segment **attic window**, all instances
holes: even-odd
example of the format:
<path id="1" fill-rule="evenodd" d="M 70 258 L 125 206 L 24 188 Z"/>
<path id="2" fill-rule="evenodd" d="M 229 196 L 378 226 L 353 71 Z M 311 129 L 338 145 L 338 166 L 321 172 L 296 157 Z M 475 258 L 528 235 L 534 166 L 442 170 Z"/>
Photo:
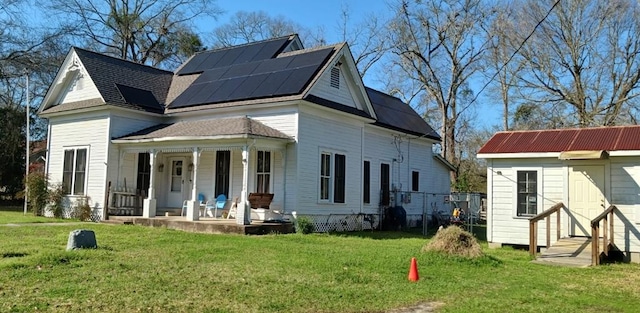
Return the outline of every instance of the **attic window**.
<path id="1" fill-rule="evenodd" d="M 340 70 L 338 67 L 334 67 L 330 69 L 332 70 L 331 71 L 330 86 L 334 88 L 339 89 L 340 87 Z"/>

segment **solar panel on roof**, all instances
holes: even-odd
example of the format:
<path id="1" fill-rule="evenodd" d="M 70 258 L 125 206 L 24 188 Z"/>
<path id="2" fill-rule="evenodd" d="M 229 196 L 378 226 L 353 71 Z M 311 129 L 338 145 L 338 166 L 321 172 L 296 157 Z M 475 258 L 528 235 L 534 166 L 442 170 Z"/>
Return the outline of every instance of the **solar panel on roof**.
<path id="1" fill-rule="evenodd" d="M 229 100 L 230 96 L 237 88 L 243 84 L 247 77 L 238 77 L 240 78 L 235 78 L 222 81 L 222 85 L 212 94 L 210 96 L 206 101 L 200 103 L 217 103 L 227 101 Z"/>
<path id="2" fill-rule="evenodd" d="M 333 50 L 333 48 L 324 49 L 302 54 L 292 56 L 294 59 L 288 64 L 287 68 L 290 69 L 300 67 L 308 66 L 314 64 L 319 64 L 324 62 L 324 61 L 330 54 Z"/>
<path id="3" fill-rule="evenodd" d="M 243 76 L 247 76 L 254 72 L 260 62 L 249 62 L 251 63 L 247 63 L 235 65 L 228 67 L 228 69 L 225 74 L 220 77 L 222 79 L 237 77 Z"/>
<path id="4" fill-rule="evenodd" d="M 295 94 L 299 93 L 302 89 L 309 81 L 314 73 L 317 71 L 318 67 L 317 65 L 307 66 L 308 67 L 299 68 L 292 72 L 291 74 L 278 89 L 276 92 L 278 94 Z"/>
<path id="5" fill-rule="evenodd" d="M 187 102 L 188 105 L 206 103 L 208 99 L 212 97 L 222 85 L 224 81 L 215 81 L 205 84 L 201 84 L 194 86 L 198 91 L 194 96 L 190 98 Z"/>
<path id="6" fill-rule="evenodd" d="M 270 96 L 274 95 L 278 89 L 284 82 L 293 72 L 295 70 L 285 70 L 278 72 L 274 72 L 268 75 L 263 82 L 250 96 L 252 98 L 258 98 Z"/>
<path id="7" fill-rule="evenodd" d="M 151 91 L 140 89 L 119 84 L 115 84 L 118 90 L 125 101 L 127 103 L 151 109 L 158 110 L 163 109 Z"/>
<path id="8" fill-rule="evenodd" d="M 198 54 L 193 57 L 179 70 L 177 74 L 179 75 L 183 75 L 190 74 L 194 73 L 208 56 L 208 53 L 200 53 L 202 54 Z"/>
<path id="9" fill-rule="evenodd" d="M 255 44 L 248 46 L 244 47 L 242 52 L 240 53 L 236 59 L 236 64 L 248 62 L 255 61 L 258 54 L 262 49 L 264 45 Z"/>
<path id="10" fill-rule="evenodd" d="M 193 83 L 194 84 L 209 82 L 218 80 L 226 73 L 229 68 L 227 67 L 223 67 L 225 68 L 216 68 L 207 70 L 202 73 Z"/>
<path id="11" fill-rule="evenodd" d="M 284 45 L 288 40 L 288 38 L 282 38 L 282 39 L 270 41 L 262 44 L 262 48 L 255 56 L 254 60 L 260 60 L 269 59 L 275 57 L 277 53 L 281 51 L 284 47 Z"/>
<path id="12" fill-rule="evenodd" d="M 254 72 L 254 74 L 268 73 L 281 70 L 286 69 L 288 65 L 293 59 L 292 57 L 284 57 L 282 58 L 277 58 L 265 60 L 259 63 L 259 64 Z"/>
<path id="13" fill-rule="evenodd" d="M 260 74 L 248 76 L 241 86 L 232 93 L 229 98 L 233 100 L 237 100 L 246 98 L 252 94 L 264 81 L 269 75 L 269 73 L 263 73 L 265 74 Z"/>

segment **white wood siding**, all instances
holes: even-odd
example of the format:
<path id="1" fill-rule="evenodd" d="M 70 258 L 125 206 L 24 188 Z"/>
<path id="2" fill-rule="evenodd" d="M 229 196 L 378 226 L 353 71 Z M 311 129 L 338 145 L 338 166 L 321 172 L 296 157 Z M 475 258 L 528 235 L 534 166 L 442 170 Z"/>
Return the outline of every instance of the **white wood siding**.
<path id="1" fill-rule="evenodd" d="M 340 70 L 340 79 L 339 88 L 332 87 L 330 84 L 331 78 L 331 69 L 328 68 L 312 88 L 310 94 L 345 105 L 352 107 L 357 107 L 352 94 L 345 78 L 345 74 L 342 68 Z"/>
<path id="2" fill-rule="evenodd" d="M 79 114 L 62 118 L 53 118 L 49 119 L 50 127 L 48 159 L 48 174 L 51 182 L 54 184 L 62 182 L 64 152 L 65 148 L 82 147 L 88 147 L 87 171 L 86 169 L 87 182 L 85 190 L 86 194 L 90 199 L 91 206 L 95 208 L 102 208 L 104 204 L 105 186 L 105 181 L 108 125 L 109 125 L 108 115 L 96 113 L 89 114 Z M 67 196 L 70 201 L 75 201 L 75 196 Z"/>
<path id="3" fill-rule="evenodd" d="M 540 168 L 538 175 L 538 184 L 542 184 L 542 194 L 537 196 L 539 201 L 538 214 L 559 202 L 563 202 L 564 189 L 563 184 L 563 176 L 566 170 L 558 159 L 515 160 L 503 159 L 493 159 L 493 165 L 491 193 L 490 197 L 492 202 L 490 206 L 491 211 L 491 224 L 489 236 L 493 242 L 509 244 L 529 245 L 529 224 L 528 217 L 516 217 L 516 196 L 515 191 L 517 168 Z M 546 221 L 539 222 L 538 245 L 546 246 Z M 568 225 L 567 214 L 562 214 L 561 225 Z M 555 233 L 555 215 L 551 222 L 552 233 Z M 567 226 L 561 226 L 563 233 L 567 233 Z"/>
<path id="4" fill-rule="evenodd" d="M 270 127 L 280 131 L 289 136 L 296 139 L 297 133 L 297 112 L 287 112 L 285 113 L 274 114 L 264 115 L 251 115 L 250 117 Z"/>
<path id="5" fill-rule="evenodd" d="M 617 215 L 614 217 L 615 243 L 622 251 L 636 252 L 640 252 L 640 157 L 617 157 L 611 159 L 611 198 L 609 202 L 616 205 L 622 214 L 623 219 Z"/>
<path id="6" fill-rule="evenodd" d="M 84 75 L 80 78 L 76 75 L 67 87 L 63 92 L 60 103 L 67 103 L 80 101 L 94 99 L 101 99 L 101 96 L 97 88 L 93 82 L 88 75 Z"/>
<path id="7" fill-rule="evenodd" d="M 108 180 L 112 182 L 112 187 L 123 187 L 125 177 L 127 182 L 127 187 L 135 187 L 135 182 L 137 170 L 137 154 L 125 153 L 121 159 L 119 146 L 110 143 L 111 139 L 120 137 L 163 122 L 160 118 L 133 112 L 122 113 L 120 112 L 112 112 L 110 115 L 110 124 L 108 150 L 108 164 L 115 166 L 109 166 L 107 174 Z M 161 158 L 157 158 L 157 163 L 161 162 Z M 162 192 L 156 186 L 156 192 Z M 118 169 L 119 166 L 123 166 L 121 170 Z M 127 114 L 125 117 L 123 114 Z"/>
<path id="8" fill-rule="evenodd" d="M 362 186 L 361 171 L 362 165 L 361 146 L 362 122 L 353 121 L 351 123 L 319 117 L 329 115 L 326 111 L 314 113 L 311 109 L 310 112 L 301 112 L 299 116 L 299 138 L 297 150 L 297 176 L 296 193 L 292 194 L 288 190 L 287 195 L 297 196 L 297 206 L 288 210 L 296 211 L 300 214 L 356 214 L 360 212 L 362 197 Z M 320 203 L 319 198 L 319 181 L 320 153 L 324 150 L 345 155 L 346 159 L 345 203 Z"/>

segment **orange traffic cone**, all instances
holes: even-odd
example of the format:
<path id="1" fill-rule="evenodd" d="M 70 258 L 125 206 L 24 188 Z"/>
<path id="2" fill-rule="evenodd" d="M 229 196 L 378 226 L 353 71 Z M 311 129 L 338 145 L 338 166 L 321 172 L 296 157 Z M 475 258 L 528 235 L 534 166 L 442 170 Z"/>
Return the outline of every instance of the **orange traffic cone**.
<path id="1" fill-rule="evenodd" d="M 411 281 L 415 282 L 419 280 L 419 276 L 417 266 L 417 262 L 415 257 L 414 256 L 411 260 L 410 271 L 409 270 L 408 280 Z"/>

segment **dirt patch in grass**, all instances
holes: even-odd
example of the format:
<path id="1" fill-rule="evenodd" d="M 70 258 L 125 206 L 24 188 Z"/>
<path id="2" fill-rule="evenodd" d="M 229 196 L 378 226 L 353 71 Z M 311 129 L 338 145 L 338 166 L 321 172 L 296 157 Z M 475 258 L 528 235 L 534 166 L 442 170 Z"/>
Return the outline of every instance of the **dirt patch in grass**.
<path id="1" fill-rule="evenodd" d="M 470 233 L 458 227 L 450 226 L 450 227 L 439 230 L 430 242 L 423 247 L 422 251 L 427 252 L 437 252 L 446 254 L 452 256 L 456 256 L 468 258 L 477 258 L 483 255 L 482 249 L 474 236 Z"/>
<path id="2" fill-rule="evenodd" d="M 424 303 L 419 303 L 413 306 L 406 307 L 394 309 L 386 312 L 387 313 L 422 313 L 433 312 L 444 304 L 445 303 L 439 302 L 422 302 Z"/>

